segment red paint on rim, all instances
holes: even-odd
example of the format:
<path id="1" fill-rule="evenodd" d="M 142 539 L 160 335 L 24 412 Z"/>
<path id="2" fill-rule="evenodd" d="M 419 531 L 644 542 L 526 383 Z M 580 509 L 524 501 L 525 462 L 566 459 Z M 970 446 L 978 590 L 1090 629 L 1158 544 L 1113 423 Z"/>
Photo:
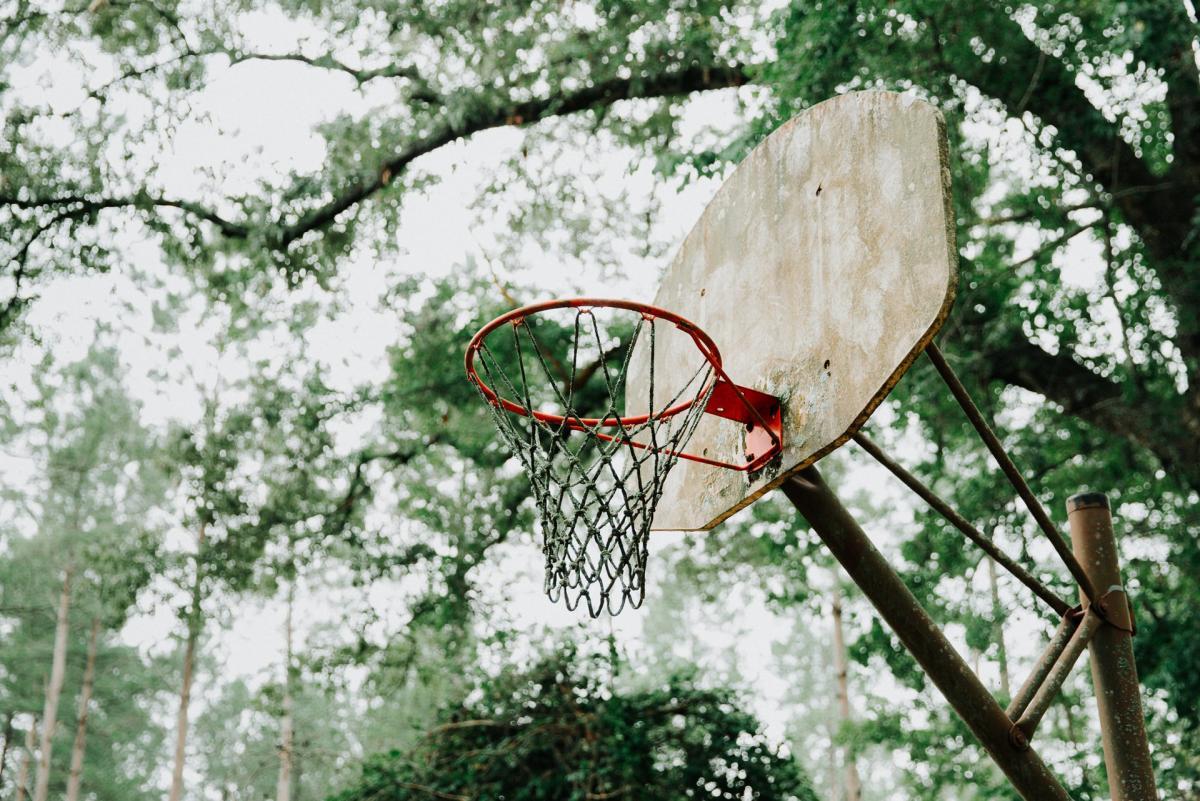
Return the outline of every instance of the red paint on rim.
<path id="1" fill-rule="evenodd" d="M 647 320 L 661 319 L 671 323 L 690 336 L 700 352 L 713 367 L 717 377 L 727 380 L 722 367 L 721 355 L 712 338 L 694 323 L 672 312 L 647 304 L 624 300 L 593 298 L 570 298 L 536 303 L 512 310 L 493 320 L 477 332 L 470 342 L 465 355 L 465 366 L 468 377 L 480 390 L 491 405 L 522 416 L 530 416 L 550 424 L 565 424 L 572 429 L 640 425 L 652 419 L 665 419 L 684 412 L 696 403 L 696 399 L 681 402 L 655 415 L 648 414 L 624 417 L 586 418 L 558 415 L 528 408 L 500 396 L 479 377 L 474 364 L 475 356 L 488 336 L 506 323 L 519 324 L 527 317 L 546 311 L 563 308 L 616 308 L 639 312 Z M 703 396 L 706 392 L 702 391 L 697 396 Z"/>

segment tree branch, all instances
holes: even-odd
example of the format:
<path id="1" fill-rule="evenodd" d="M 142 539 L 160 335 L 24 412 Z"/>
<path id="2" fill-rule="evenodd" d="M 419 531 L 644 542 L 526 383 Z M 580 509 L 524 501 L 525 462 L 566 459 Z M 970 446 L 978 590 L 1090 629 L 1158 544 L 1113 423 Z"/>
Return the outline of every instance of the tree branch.
<path id="1" fill-rule="evenodd" d="M 1135 229 L 1153 260 L 1153 267 L 1177 314 L 1178 332 L 1174 339 L 1185 359 L 1190 380 L 1196 388 L 1191 399 L 1195 414 L 1200 414 L 1200 281 L 1196 280 L 1193 267 L 1200 240 L 1194 229 L 1200 182 L 1200 157 L 1200 86 L 1189 31 L 1179 28 L 1191 25 L 1178 7 L 1174 12 L 1152 11 L 1150 2 L 1136 11 L 1147 19 L 1155 47 L 1144 48 L 1166 56 L 1163 65 L 1175 142 L 1176 163 L 1166 176 L 1155 175 L 1121 135 L 1118 124 L 1108 121 L 1075 83 L 1075 73 L 1028 38 L 1020 26 L 1000 9 L 990 14 L 960 15 L 964 25 L 973 20 L 979 25 L 958 35 L 975 35 L 995 49 L 994 58 L 975 58 L 955 67 L 960 76 L 1014 111 L 1027 99 L 1029 111 L 1057 130 L 1057 142 L 1074 152 L 1091 178 L 1108 193 L 1125 221 Z M 1037 71 L 1040 80 L 1031 92 L 1027 77 Z"/>
<path id="2" fill-rule="evenodd" d="M 1014 269 L 1036 261 L 1046 254 L 1052 254 L 1074 237 L 1086 231 L 1099 225 L 1104 221 L 1104 216 L 1087 223 L 1080 223 L 1069 225 L 1063 233 L 1039 246 L 1028 256 L 1012 264 L 1010 269 Z"/>
<path id="3" fill-rule="evenodd" d="M 1109 433 L 1128 440 L 1152 452 L 1166 469 L 1173 472 L 1188 485 L 1200 489 L 1200 438 L 1180 430 L 1179 410 L 1151 409 L 1149 405 L 1130 402 L 1122 386 L 1080 364 L 1065 353 L 1051 354 L 1015 333 L 1006 342 L 986 354 L 988 377 L 1039 394 L 1062 407 L 1063 411 Z"/>
<path id="4" fill-rule="evenodd" d="M 148 207 L 175 208 L 213 224 L 226 236 L 232 238 L 247 238 L 250 229 L 245 225 L 227 220 L 214 211 L 194 202 L 157 196 L 139 194 L 131 196 L 104 198 L 95 198 L 84 195 L 65 195 L 48 198 L 24 198 L 17 195 L 0 195 L 0 206 L 8 206 L 25 209 L 36 209 L 68 207 L 66 211 L 60 212 L 60 216 L 78 216 L 97 211 L 115 208 L 144 208 Z"/>
<path id="5" fill-rule="evenodd" d="M 977 219 L 971 224 L 977 226 L 990 226 L 1033 221 L 1040 215 L 1050 210 L 1036 209 L 1038 210 L 1029 209 L 1019 211 L 1004 213 Z M 1081 203 L 1062 205 L 1053 210 L 1064 214 L 1084 210 L 1099 210 L 1104 207 L 1096 200 L 1088 200 Z"/>
<path id="6" fill-rule="evenodd" d="M 495 127 L 529 125 L 550 117 L 566 115 L 627 100 L 672 97 L 703 90 L 741 86 L 750 81 L 746 69 L 740 65 L 705 67 L 693 66 L 656 75 L 609 79 L 575 91 L 521 102 L 486 106 L 479 101 L 460 100 L 464 107 L 481 109 L 459 121 L 451 121 L 446 114 L 432 132 L 406 145 L 396 155 L 325 204 L 309 211 L 288 225 L 281 223 L 267 239 L 283 251 L 307 234 L 332 224 L 339 216 L 382 190 L 414 160 L 458 139 Z M 16 194 L 0 195 L 0 204 L 23 209 L 62 209 L 55 217 L 73 217 L 109 208 L 175 208 L 214 225 L 228 239 L 248 239 L 256 228 L 252 221 L 235 222 L 196 202 L 138 193 L 130 196 L 98 198 L 82 194 L 30 199 Z M 271 58 L 299 60 L 334 69 L 344 69 L 366 80 L 390 74 L 421 80 L 414 72 L 400 65 L 362 72 L 329 58 L 253 55 L 243 54 L 242 58 Z"/>
<path id="7" fill-rule="evenodd" d="M 512 104 L 487 107 L 457 124 L 445 119 L 433 132 L 403 148 L 398 154 L 328 203 L 305 214 L 291 224 L 281 227 L 276 244 L 283 250 L 308 233 L 329 225 L 340 215 L 383 189 L 414 160 L 455 140 L 495 127 L 529 125 L 550 117 L 567 115 L 629 99 L 648 99 L 683 95 L 695 91 L 740 86 L 750 81 L 745 68 L 739 65 L 711 67 L 694 66 L 657 75 L 610 79 L 573 92 Z"/>
<path id="8" fill-rule="evenodd" d="M 420 98 L 429 102 L 438 102 L 441 98 L 432 91 L 424 77 L 412 66 L 401 64 L 392 64 L 377 68 L 355 68 L 329 54 L 313 57 L 298 53 L 274 53 L 244 52 L 231 49 L 212 51 L 223 53 L 230 57 L 232 65 L 253 60 L 295 62 L 318 68 L 341 72 L 351 76 L 359 86 L 380 78 L 405 78 L 420 86 Z"/>
<path id="9" fill-rule="evenodd" d="M 29 255 L 35 243 L 45 234 L 56 226 L 69 220 L 84 216 L 90 212 L 85 209 L 69 209 L 55 214 L 48 220 L 37 226 L 9 262 L 16 266 L 12 273 L 13 287 L 12 295 L 0 310 L 0 331 L 4 331 L 13 321 L 24 304 L 21 295 L 21 289 L 26 277 L 30 277 L 29 264 Z"/>
<path id="10" fill-rule="evenodd" d="M 434 434 L 416 446 L 385 452 L 364 452 L 357 459 L 346 491 L 335 509 L 328 514 L 324 529 L 323 536 L 336 536 L 344 531 L 359 500 L 370 491 L 370 485 L 365 474 L 366 466 L 377 461 L 387 461 L 393 468 L 407 464 L 441 440 L 440 434 Z"/>
<path id="11" fill-rule="evenodd" d="M 1170 117 L 1172 160 L 1168 174 L 1177 188 L 1168 199 L 1174 208 L 1164 209 L 1160 223 L 1163 241 L 1150 244 L 1161 249 L 1166 245 L 1174 245 L 1174 252 L 1152 251 L 1157 258 L 1155 270 L 1175 308 L 1178 330 L 1175 340 L 1187 362 L 1188 378 L 1191 390 L 1190 413 L 1200 419 L 1200 280 L 1196 278 L 1195 264 L 1200 252 L 1200 228 L 1198 224 L 1197 205 L 1200 198 L 1200 78 L 1194 45 L 1199 28 L 1189 18 L 1183 3 L 1146 2 L 1135 7 L 1136 20 L 1145 26 L 1145 34 L 1137 53 L 1149 63 L 1161 69 L 1167 89 L 1166 103 Z"/>
<path id="12" fill-rule="evenodd" d="M 995 50 L 996 55 L 988 60 L 978 58 L 953 66 L 959 76 L 990 96 L 1005 104 L 1013 113 L 1024 107 L 1057 130 L 1057 138 L 1061 145 L 1075 152 L 1087 173 L 1109 193 L 1116 193 L 1126 186 L 1157 187 L 1164 183 L 1164 178 L 1154 175 L 1120 134 L 1118 127 L 1104 117 L 1076 84 L 1073 72 L 1059 60 L 1039 48 L 1007 14 L 998 11 L 992 14 L 959 15 L 963 24 L 976 20 L 982 23 L 973 31 L 960 31 L 959 35 L 975 35 Z M 1171 204 L 1165 193 L 1154 192 L 1136 202 L 1126 195 L 1119 203 L 1121 210 L 1148 243 L 1160 238 L 1159 227 L 1162 221 L 1158 207 Z M 1031 85 L 1028 77 L 1036 72 L 1040 76 L 1036 85 Z"/>

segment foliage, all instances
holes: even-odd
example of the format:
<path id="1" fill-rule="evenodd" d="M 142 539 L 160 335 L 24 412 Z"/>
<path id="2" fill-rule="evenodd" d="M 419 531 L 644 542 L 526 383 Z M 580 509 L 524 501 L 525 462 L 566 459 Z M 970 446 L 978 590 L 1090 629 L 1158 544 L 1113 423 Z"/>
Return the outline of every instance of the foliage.
<path id="1" fill-rule="evenodd" d="M 617 797 L 630 794 L 667 799 L 704 798 L 731 799 L 816 799 L 796 762 L 768 744 L 753 717 L 743 711 L 737 696 L 728 690 L 702 688 L 691 677 L 675 676 L 665 686 L 633 690 L 613 686 L 611 670 L 599 657 L 578 656 L 571 648 L 545 658 L 527 670 L 509 668 L 497 677 L 485 679 L 477 692 L 444 711 L 439 722 L 413 750 L 380 755 L 368 762 L 358 785 L 338 796 L 338 800 L 423 798 L 576 799 Z"/>
<path id="2" fill-rule="evenodd" d="M 164 664 L 119 641 L 114 633 L 127 619 L 134 604 L 162 567 L 158 545 L 162 533 L 155 515 L 165 498 L 166 477 L 155 437 L 140 424 L 138 406 L 126 392 L 118 353 L 101 335 L 81 360 L 63 365 L 45 361 L 26 412 L 29 423 L 12 441 L 26 446 L 36 466 L 37 480 L 21 489 L 5 488 L 12 513 L 0 525 L 0 672 L 0 714 L 22 716 L 24 726 L 42 713 L 43 695 L 54 652 L 56 608 L 63 581 L 71 582 L 64 690 L 53 747 L 61 764 L 69 762 L 78 709 L 71 703 L 82 683 L 89 630 L 93 620 L 99 629 L 94 683 L 84 761 L 88 791 L 97 799 L 135 799 L 156 797 L 151 785 L 163 733 L 155 713 L 164 685 Z M 51 794 L 61 795 L 66 783 L 66 770 L 51 774 Z M 13 790 L 14 772 L 5 771 L 8 792 Z"/>
<path id="3" fill-rule="evenodd" d="M 617 99 L 678 97 L 696 89 L 743 84 L 747 76 L 738 61 L 753 4 L 721 0 L 609 0 L 573 12 L 554 0 L 515 4 L 429 3 L 389 0 L 352 8 L 339 3 L 286 0 L 263 7 L 299 24 L 291 53 L 263 49 L 242 29 L 240 17 L 175 3 L 127 6 L 105 2 L 49 13 L 17 0 L 0 29 L 0 63 L 30 61 L 50 48 L 61 68 L 108 76 L 86 79 L 84 96 L 61 106 L 6 92 L 0 168 L 7 178 L 0 190 L 0 233 L 9 244 L 1 257 L 13 264 L 16 288 L 2 311 L 0 331 L 14 322 L 36 284 L 61 267 L 50 255 L 57 249 L 71 253 L 70 269 L 107 271 L 118 257 L 106 232 L 131 230 L 158 238 L 170 259 L 196 273 L 212 296 L 237 305 L 279 276 L 290 286 L 329 284 L 360 233 L 387 230 L 397 222 L 404 194 L 428 183 L 415 161 L 463 136 L 502 126 L 526 126 L 579 111 L 594 115 L 593 126 L 639 142 L 669 138 L 675 115 L 608 114 Z M 368 101 L 356 111 L 333 116 L 317 129 L 328 148 L 328 162 L 317 172 L 265 177 L 260 191 L 226 194 L 220 185 L 221 167 L 207 167 L 203 197 L 182 198 L 168 192 L 156 162 L 130 156 L 166 145 L 188 108 L 184 101 L 147 118 L 121 115 L 120 108 L 146 99 L 156 106 L 164 93 L 179 101 L 197 97 L 212 80 L 267 61 L 283 63 L 322 77 L 341 77 Z M 65 118 L 75 137 L 63 146 L 47 120 Z M 374 219 L 361 219 L 355 208 L 369 202 Z"/>
<path id="4" fill-rule="evenodd" d="M 147 801 L 162 797 L 153 784 L 160 760 L 160 746 L 167 735 L 157 714 L 174 666 L 150 657 L 106 634 L 97 651 L 95 680 L 88 721 L 83 784 L 96 801 Z M 24 740 L 24 730 L 36 715 L 40 723 L 43 684 L 51 662 L 54 638 L 53 609 L 26 611 L 22 625 L 0 638 L 4 656 L 4 680 L 0 690 L 0 710 L 15 714 L 16 734 L 13 750 Z M 78 711 L 69 700 L 75 697 L 81 684 L 87 636 L 86 621 L 74 627 L 68 646 L 67 672 L 53 749 L 56 765 L 62 768 L 51 773 L 51 797 L 63 797 Z M 10 752 L 0 789 L 8 797 L 15 797 L 15 768 L 19 758 L 16 752 Z M 2 564 L 0 570 L 11 571 L 13 564 Z M 41 567 L 25 562 L 23 568 Z"/>
<path id="5" fill-rule="evenodd" d="M 221 797 L 231 800 L 271 798 L 276 788 L 279 743 L 278 720 L 278 687 L 270 685 L 259 691 L 252 690 L 242 681 L 233 681 L 222 687 L 220 693 L 196 720 L 196 738 L 199 767 L 205 777 L 205 786 L 219 790 Z M 350 778 L 346 757 L 352 747 L 344 699 L 328 696 L 316 689 L 309 689 L 295 699 L 296 719 L 295 763 L 298 769 L 293 776 L 292 798 L 296 801 L 319 801 Z"/>
<path id="6" fill-rule="evenodd" d="M 25 493 L 11 493 L 22 513 L 5 522 L 4 536 L 19 551 L 51 551 L 59 569 L 79 570 L 85 582 L 93 587 L 95 610 L 109 626 L 118 624 L 157 568 L 159 534 L 153 514 L 166 494 L 168 478 L 154 435 L 140 424 L 138 404 L 130 397 L 123 383 L 123 367 L 118 353 L 102 333 L 82 359 L 65 365 L 44 361 L 26 410 L 25 425 L 11 442 L 25 447 L 37 468 L 37 482 Z M 54 587 L 60 580 L 48 572 L 34 579 Z M 20 537 L 22 524 L 42 535 L 27 539 Z"/>
<path id="7" fill-rule="evenodd" d="M 927 98 L 944 112 L 950 137 L 961 272 L 957 304 L 940 344 L 1062 528 L 1065 498 L 1085 488 L 1109 491 L 1120 526 L 1123 563 L 1140 624 L 1136 646 L 1163 795 L 1195 793 L 1200 783 L 1200 544 L 1200 234 L 1200 101 L 1194 13 L 1187 4 L 1151 0 L 1008 4 L 914 0 L 764 4 L 723 0 L 588 0 L 570 3 L 247 0 L 229 9 L 177 2 L 7 3 L 0 4 L 0 342 L 5 354 L 38 335 L 26 313 L 57 276 L 117 272 L 135 277 L 131 243 L 155 242 L 168 267 L 227 313 L 227 339 L 266 339 L 255 319 L 287 288 L 292 346 L 331 308 L 305 307 L 305 299 L 336 291 L 352 263 L 393 255 L 406 206 L 437 180 L 421 157 L 502 128 L 513 134 L 472 188 L 490 256 L 507 268 L 534 253 L 562 264 L 562 281 L 590 287 L 613 276 L 615 263 L 649 270 L 664 250 L 650 223 L 657 199 L 602 187 L 601 151 L 663 187 L 720 174 L 791 114 L 842 91 L 884 86 Z M 65 384 L 41 384 L 42 411 L 0 409 L 0 434 L 16 446 L 44 453 L 23 431 L 53 438 L 55 458 L 41 460 L 32 530 L 3 531 L 5 555 L 23 558 L 33 528 L 42 556 L 65 544 L 102 579 L 114 626 L 168 564 L 157 561 L 153 511 L 213 527 L 201 560 L 206 592 L 269 595 L 302 565 L 338 565 L 360 597 L 344 611 L 347 624 L 314 659 L 336 683 L 362 667 L 369 695 L 405 698 L 377 721 L 453 691 L 480 657 L 480 629 L 512 623 L 488 606 L 484 577 L 507 549 L 530 546 L 535 528 L 526 492 L 459 370 L 462 342 L 505 304 L 482 274 L 491 261 L 452 281 L 400 280 L 388 295 L 401 329 L 384 379 L 344 394 L 302 348 L 290 347 L 285 367 L 242 356 L 250 374 L 201 423 L 176 426 L 164 472 L 183 476 L 183 510 L 164 500 L 152 474 L 127 476 L 122 458 L 153 466 L 142 431 L 129 444 L 103 431 L 133 432 L 136 412 L 99 403 L 84 417 L 65 410 L 90 404 Z M 870 433 L 912 456 L 912 469 L 1066 597 L 1075 591 L 929 368 L 918 364 L 888 404 L 895 422 Z M 347 101 L 315 126 L 322 164 L 284 170 L 252 152 L 204 162 L 192 184 L 173 184 L 167 157 L 183 124 L 202 124 L 205 89 L 272 63 L 303 84 L 341 81 Z M 719 604 L 729 589 L 761 590 L 780 614 L 817 615 L 823 601 L 812 576 L 828 562 L 785 504 L 768 498 L 680 562 L 685 591 Z M 874 697 L 861 736 L 908 754 L 913 796 L 1002 791 L 962 755 L 962 732 L 884 628 L 859 621 L 851 654 L 913 697 L 907 715 Z M 999 661 L 996 621 L 1027 615 L 1024 601 L 982 611 L 975 588 L 980 556 L 940 519 L 920 511 L 911 522 L 859 503 L 855 509 L 897 533 L 894 554 L 915 594 L 985 662 Z M 1071 750 L 1070 788 L 1087 798 L 1100 786 L 1096 752 Z M 696 132 L 685 122 L 694 92 L 721 92 L 723 119 Z M 364 442 L 338 436 L 339 424 L 375 420 Z M 80 89 L 73 95 L 42 91 L 41 72 Z M 400 622 L 375 607 L 372 589 L 393 599 Z M 277 33 L 268 47 L 253 33 L 256 14 Z M 373 770 L 414 770 L 404 752 Z M 35 579 L 42 595 L 55 581 L 49 562 Z M 99 459 L 93 472 L 73 468 L 79 459 Z M 129 525 L 139 536 L 107 538 Z"/>
<path id="8" fill-rule="evenodd" d="M 1006 431 L 1005 446 L 1030 476 L 1058 524 L 1065 524 L 1065 498 L 1087 488 L 1104 489 L 1113 500 L 1122 540 L 1126 581 L 1133 589 L 1143 633 L 1135 639 L 1141 677 L 1189 722 L 1194 716 L 1196 653 L 1176 635 L 1191 626 L 1197 599 L 1195 533 L 1199 528 L 1200 441 L 1194 421 L 1200 389 L 1196 305 L 1200 279 L 1181 264 L 1194 263 L 1200 170 L 1194 146 L 1200 83 L 1192 50 L 1196 30 L 1182 6 L 1154 3 L 1029 4 L 1008 8 L 986 3 L 945 5 L 905 2 L 790 6 L 781 14 L 777 58 L 765 71 L 776 102 L 757 127 L 763 133 L 793 111 L 847 88 L 882 86 L 923 94 L 944 109 L 951 135 L 961 258 L 959 296 L 943 344 L 983 408 Z M 982 522 L 1010 552 L 1043 566 L 1050 554 L 1000 475 L 993 469 L 933 372 L 923 366 L 903 382 L 896 396 L 903 426 L 933 446 L 919 472 L 971 519 Z M 908 582 L 944 623 L 962 621 L 975 648 L 991 641 L 963 590 L 979 559 L 944 522 L 924 514 L 904 550 Z M 1174 774 L 1195 761 L 1160 717 L 1151 732 L 1161 770 Z M 887 655 L 887 638 L 875 636 L 863 649 Z M 1084 261 L 1086 278 L 1069 273 L 1070 259 Z M 1059 572 L 1055 582 L 1064 597 L 1075 594 Z M 1090 239 L 1092 245 L 1063 254 L 1067 245 Z"/>

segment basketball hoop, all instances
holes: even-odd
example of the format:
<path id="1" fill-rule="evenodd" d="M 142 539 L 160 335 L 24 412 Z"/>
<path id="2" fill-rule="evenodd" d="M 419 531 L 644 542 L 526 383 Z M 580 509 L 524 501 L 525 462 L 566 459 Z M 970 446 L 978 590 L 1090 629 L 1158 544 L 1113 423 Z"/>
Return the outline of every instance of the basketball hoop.
<path id="1" fill-rule="evenodd" d="M 649 532 L 667 475 L 680 458 L 728 470 L 755 472 L 768 465 L 782 450 L 781 410 L 778 398 L 731 382 L 715 342 L 694 323 L 661 308 L 629 301 L 584 298 L 550 301 L 515 309 L 486 324 L 472 339 L 465 354 L 466 373 L 487 403 L 500 434 L 529 475 L 544 535 L 545 589 L 553 601 L 561 598 L 572 611 L 584 600 L 591 615 L 616 614 L 628 604 L 636 608 L 642 604 Z M 745 449 L 739 462 L 684 451 L 705 413 L 740 423 L 745 431 Z M 654 362 L 668 354 L 660 340 L 671 335 L 694 350 L 682 385 L 656 388 Z M 627 374 L 634 348 L 648 348 L 650 371 L 647 398 L 628 398 Z M 670 358 L 687 362 L 687 354 L 670 349 Z M 566 312 L 556 325 L 549 318 L 553 312 Z M 645 408 L 642 414 L 624 414 L 630 408 Z M 570 351 L 565 361 L 552 354 Z M 534 328 L 543 319 L 541 338 Z"/>

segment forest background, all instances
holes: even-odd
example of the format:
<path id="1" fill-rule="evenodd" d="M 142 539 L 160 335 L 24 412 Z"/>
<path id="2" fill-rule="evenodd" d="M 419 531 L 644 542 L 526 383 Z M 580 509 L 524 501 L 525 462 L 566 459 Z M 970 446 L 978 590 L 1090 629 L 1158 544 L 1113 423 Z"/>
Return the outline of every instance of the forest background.
<path id="1" fill-rule="evenodd" d="M 624 796 L 853 799 L 1014 797 L 960 724 L 784 501 L 768 498 L 710 535 L 655 538 L 647 607 L 611 621 L 580 619 L 543 600 L 533 503 L 461 371 L 461 348 L 480 323 L 516 303 L 571 293 L 650 298 L 660 270 L 731 166 L 784 119 L 828 96 L 878 86 L 933 101 L 948 119 L 960 258 L 959 299 L 939 341 L 1062 526 L 1065 497 L 1086 488 L 1109 492 L 1138 625 L 1135 645 L 1162 796 L 1200 799 L 1200 90 L 1196 11 L 1190 1 L 745 3 L 714 0 L 537 0 L 533 2 L 258 0 L 216 5 L 166 0 L 0 1 L 0 795 L 30 799 L 613 798 Z M 1021 680 L 1054 622 L 1018 587 L 848 447 L 824 468 L 960 649 L 1000 698 Z M 869 425 L 870 433 L 1065 596 L 1075 592 L 928 368 L 919 363 Z M 1088 671 L 1078 669 L 1039 732 L 1040 748 L 1077 799 L 1106 797 Z"/>

